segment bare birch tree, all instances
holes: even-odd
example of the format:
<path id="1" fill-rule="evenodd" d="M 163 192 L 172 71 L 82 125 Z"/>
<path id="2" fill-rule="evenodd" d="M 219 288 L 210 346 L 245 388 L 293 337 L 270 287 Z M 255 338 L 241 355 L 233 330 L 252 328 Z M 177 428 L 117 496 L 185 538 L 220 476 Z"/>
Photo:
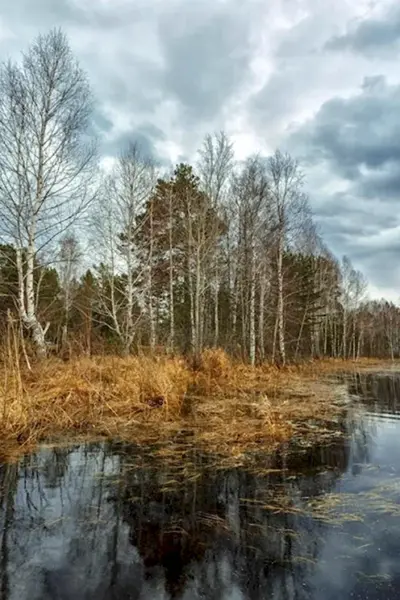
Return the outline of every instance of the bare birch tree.
<path id="1" fill-rule="evenodd" d="M 205 276 L 206 262 L 208 258 L 209 241 L 207 227 L 209 222 L 207 201 L 196 188 L 192 189 L 188 186 L 184 194 L 185 224 L 186 241 L 187 245 L 186 250 L 187 274 L 190 305 L 191 345 L 191 350 L 196 361 L 199 358 L 203 343 L 202 310 L 205 297 L 205 291 L 206 283 Z"/>
<path id="2" fill-rule="evenodd" d="M 64 322 L 62 326 L 62 346 L 65 347 L 68 337 L 68 328 L 73 299 L 74 285 L 77 281 L 77 273 L 80 260 L 82 256 L 78 240 L 73 234 L 67 234 L 60 239 L 59 260 L 59 272 L 60 284 L 62 292 L 62 298 L 64 313 Z"/>
<path id="3" fill-rule="evenodd" d="M 86 133 L 88 128 L 91 110 L 91 98 L 89 86 L 85 75 L 73 57 L 65 36 L 60 30 L 54 30 L 46 35 L 38 37 L 19 63 L 4 63 L 0 69 L 0 207 L 2 215 L 1 230 L 4 238 L 15 246 L 19 285 L 18 304 L 20 318 L 25 326 L 31 333 L 39 357 L 46 356 L 45 328 L 39 321 L 35 306 L 34 276 L 35 258 L 42 248 L 49 244 L 69 226 L 88 206 L 94 195 L 94 172 L 96 152 L 94 146 L 87 143 Z"/>
<path id="4" fill-rule="evenodd" d="M 155 351 L 156 341 L 156 319 L 154 307 L 153 280 L 153 261 L 155 237 L 154 232 L 154 199 L 150 197 L 149 204 L 149 240 L 147 252 L 147 286 L 146 293 L 147 299 L 150 330 L 150 348 L 153 353 Z"/>
<path id="5" fill-rule="evenodd" d="M 353 270 L 352 273 L 351 289 L 352 301 L 352 335 L 351 339 L 352 353 L 353 360 L 359 357 L 359 349 L 362 342 L 363 332 L 362 319 L 360 316 L 362 305 L 365 298 L 367 283 L 365 278 L 360 270 Z M 358 334 L 358 340 L 356 339 Z"/>
<path id="6" fill-rule="evenodd" d="M 351 262 L 347 256 L 343 256 L 341 267 L 341 302 L 343 311 L 342 318 L 342 356 L 345 360 L 348 356 L 348 340 L 349 318 L 353 308 L 354 296 L 354 292 L 355 272 Z"/>
<path id="7" fill-rule="evenodd" d="M 207 134 L 204 140 L 202 147 L 199 151 L 200 159 L 198 165 L 202 189 L 206 193 L 210 200 L 214 211 L 219 215 L 221 211 L 221 205 L 224 201 L 224 197 L 227 191 L 227 185 L 232 171 L 234 155 L 233 146 L 226 134 L 222 131 L 213 135 Z M 218 346 L 219 336 L 219 308 L 220 274 L 221 248 L 219 242 L 219 232 L 216 228 L 215 235 L 215 244 L 214 255 L 212 258 L 212 281 L 214 304 L 214 346 Z"/>
<path id="8" fill-rule="evenodd" d="M 303 176 L 297 161 L 288 154 L 284 154 L 278 150 L 268 160 L 267 166 L 271 203 L 272 217 L 274 224 L 275 232 L 277 292 L 276 329 L 277 333 L 280 360 L 283 365 L 286 361 L 284 309 L 284 282 L 283 259 L 285 248 L 288 244 L 289 236 L 298 232 L 301 220 L 306 213 L 307 203 L 306 197 L 301 191 Z"/>
<path id="9" fill-rule="evenodd" d="M 264 166 L 258 157 L 251 157 L 246 163 L 241 172 L 234 177 L 233 192 L 237 209 L 238 221 L 238 259 L 240 263 L 240 274 L 241 282 L 237 281 L 241 288 L 242 300 L 242 332 L 243 346 L 247 347 L 247 336 L 250 362 L 254 366 L 256 358 L 256 297 L 257 283 L 260 273 L 265 274 L 261 267 L 265 268 L 263 256 L 269 223 L 269 204 L 270 199 L 269 188 Z"/>
<path id="10" fill-rule="evenodd" d="M 168 257 L 169 279 L 169 314 L 170 320 L 169 337 L 168 348 L 171 353 L 173 353 L 175 349 L 175 306 L 174 283 L 175 274 L 174 263 L 174 251 L 173 238 L 174 234 L 173 227 L 173 218 L 174 212 L 173 208 L 174 200 L 174 196 L 171 184 L 168 188 Z"/>
<path id="11" fill-rule="evenodd" d="M 134 308 L 139 305 L 143 308 L 151 293 L 151 276 L 149 276 L 150 254 L 146 257 L 144 265 L 139 270 L 138 238 L 142 224 L 139 218 L 153 190 L 154 182 L 154 168 L 152 162 L 142 155 L 137 145 L 133 144 L 120 157 L 113 173 L 108 180 L 96 206 L 92 222 L 99 255 L 102 259 L 102 284 L 98 289 L 99 314 L 103 315 L 103 325 L 107 326 L 118 338 L 125 354 L 129 353 L 136 333 L 137 319 Z"/>
<path id="12" fill-rule="evenodd" d="M 398 308 L 391 303 L 387 302 L 384 302 L 381 310 L 382 316 L 382 327 L 391 360 L 393 361 L 396 353 L 398 356 L 399 348 L 398 342 L 399 338 L 399 319 Z"/>

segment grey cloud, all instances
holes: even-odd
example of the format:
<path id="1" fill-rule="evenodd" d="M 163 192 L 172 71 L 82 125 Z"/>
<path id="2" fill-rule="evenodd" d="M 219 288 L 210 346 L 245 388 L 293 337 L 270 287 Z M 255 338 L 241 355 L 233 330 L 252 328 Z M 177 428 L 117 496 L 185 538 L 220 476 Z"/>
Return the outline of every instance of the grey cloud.
<path id="1" fill-rule="evenodd" d="M 297 16 L 290 15 L 287 23 L 271 48 L 271 59 L 266 80 L 263 85 L 257 88 L 250 102 L 249 117 L 255 130 L 262 133 L 271 145 L 282 145 L 282 134 L 287 135 L 298 115 L 307 112 L 314 106 L 341 90 L 354 85 L 354 72 L 348 62 L 344 66 L 339 57 L 339 53 L 330 53 L 328 61 L 323 46 L 348 13 L 344 2 L 329 0 L 320 3 L 307 0 L 301 3 L 289 0 L 282 5 L 289 11 L 292 5 L 294 14 L 299 10 Z M 335 14 L 332 14 L 332 8 L 335 3 Z"/>
<path id="2" fill-rule="evenodd" d="M 317 218 L 329 246 L 338 257 L 345 254 L 349 256 L 356 267 L 361 269 L 364 274 L 376 287 L 389 288 L 397 288 L 400 280 L 400 266 L 398 260 L 400 252 L 400 241 L 396 243 L 391 240 L 382 239 L 379 244 L 370 245 L 369 241 L 371 236 L 391 227 L 393 222 L 389 224 L 388 215 L 376 223 L 373 216 L 366 218 L 356 210 L 343 208 L 337 210 L 337 215 L 327 218 L 317 213 Z"/>
<path id="3" fill-rule="evenodd" d="M 217 113 L 228 99 L 239 89 L 248 75 L 252 45 L 251 34 L 255 24 L 251 19 L 258 4 L 250 1 L 245 5 L 238 0 L 221 5 L 217 10 L 213 10 L 212 4 L 205 3 L 200 15 L 190 8 L 194 5 L 189 2 L 180 5 L 179 14 L 168 14 L 160 21 L 159 30 L 167 65 L 164 75 L 163 84 L 168 93 L 176 97 L 183 106 L 189 119 L 210 119 Z M 177 18 L 181 24 L 177 24 Z"/>
<path id="4" fill-rule="evenodd" d="M 353 181 L 363 177 L 362 172 L 363 167 L 379 172 L 388 163 L 400 166 L 400 86 L 392 86 L 385 84 L 382 77 L 373 81 L 380 85 L 371 85 L 371 80 L 366 81 L 358 94 L 347 99 L 337 98 L 324 103 L 314 118 L 303 125 L 292 134 L 290 142 L 295 149 L 302 154 L 308 163 L 315 164 L 322 159 L 330 162 L 335 170 L 342 176 Z M 383 191 L 384 184 L 380 179 L 380 185 Z"/>
<path id="5" fill-rule="evenodd" d="M 27 28 L 43 30 L 50 27 L 73 25 L 99 27 L 110 29 L 126 22 L 126 16 L 134 17 L 144 13 L 145 7 L 139 2 L 110 11 L 107 4 L 99 2 L 87 3 L 85 9 L 83 4 L 73 0 L 35 0 L 34 4 L 31 0 L 20 0 L 12 2 L 1 0 L 0 7 L 7 20 L 11 22 L 18 21 Z"/>
<path id="6" fill-rule="evenodd" d="M 262 89 L 252 100 L 252 107 L 254 111 L 254 115 L 256 119 L 262 119 L 267 123 L 277 117 L 289 112 L 294 100 L 291 93 L 289 93 L 290 89 L 294 87 L 298 83 L 288 77 L 288 73 L 282 70 L 282 72 L 274 73 L 266 84 Z"/>
<path id="7" fill-rule="evenodd" d="M 350 192 L 342 192 L 335 194 L 321 202 L 314 202 L 315 208 L 318 214 L 319 219 L 331 224 L 331 230 L 337 229 L 342 234 L 357 234 L 366 236 L 378 233 L 382 230 L 390 228 L 396 220 L 393 216 L 391 202 L 383 202 L 375 205 L 372 211 L 369 203 L 359 196 L 355 196 Z"/>
<path id="8" fill-rule="evenodd" d="M 155 160 L 160 164 L 160 159 L 157 154 L 155 146 L 155 142 L 166 139 L 164 133 L 159 129 L 150 123 L 143 123 L 142 125 L 134 129 L 128 130 L 116 136 L 104 140 L 101 148 L 103 153 L 110 156 L 116 156 L 125 151 L 131 143 L 137 144 L 144 156 L 146 156 Z"/>
<path id="9" fill-rule="evenodd" d="M 57 0 L 57 2 L 50 0 L 36 0 L 33 7 L 31 0 L 21 0 L 18 2 L 9 2 L 6 0 L 2 0 L 0 4 L 2 11 L 8 21 L 13 21 L 19 19 L 20 23 L 24 23 L 28 26 L 36 26 L 46 27 L 55 25 L 56 21 L 77 20 L 83 12 L 81 8 L 75 3 L 68 0 Z"/>
<path id="10" fill-rule="evenodd" d="M 376 214 L 368 213 L 367 207 L 358 199 L 343 195 L 342 201 L 338 202 L 337 197 L 327 202 L 328 209 L 323 210 L 318 205 L 314 206 L 317 220 L 324 233 L 325 238 L 336 255 L 350 254 L 353 258 L 363 261 L 372 253 L 380 252 L 385 249 L 387 243 L 384 239 L 371 250 L 370 241 L 372 236 L 378 236 L 382 231 L 391 229 L 396 222 L 389 214 L 383 210 Z M 399 250 L 393 248 L 394 253 Z M 388 248 L 392 248 L 391 242 Z"/>
<path id="11" fill-rule="evenodd" d="M 111 120 L 104 115 L 100 109 L 96 108 L 93 115 L 92 124 L 92 133 L 95 135 L 102 135 L 111 131 L 113 125 Z"/>
<path id="12" fill-rule="evenodd" d="M 356 248 L 352 249 L 353 260 L 358 263 L 362 264 L 364 273 L 370 281 L 373 281 L 378 288 L 398 288 L 398 284 L 400 279 L 400 267 L 398 263 L 398 258 L 400 250 L 399 246 L 390 244 L 387 247 L 372 251 L 366 247 L 362 252 Z"/>
<path id="13" fill-rule="evenodd" d="M 322 187 L 311 192 L 314 211 L 328 244 L 337 255 L 348 254 L 357 265 L 377 287 L 396 288 L 400 279 L 400 267 L 393 268 L 393 264 L 397 264 L 400 251 L 400 243 L 394 230 L 400 223 L 396 208 L 400 198 L 400 85 L 389 85 L 383 77 L 370 77 L 365 80 L 357 93 L 348 98 L 334 98 L 324 103 L 313 118 L 301 125 L 289 138 L 288 145 L 293 153 L 298 155 L 309 172 L 317 174 L 322 171 L 344 187 L 342 192 L 329 192 L 329 185 L 320 179 Z"/>
<path id="14" fill-rule="evenodd" d="M 340 50 L 347 49 L 366 54 L 379 51 L 392 51 L 392 45 L 400 41 L 400 11 L 395 4 L 383 18 L 378 19 L 374 18 L 364 20 L 360 20 L 356 27 L 342 35 L 332 37 L 326 44 L 325 48 L 333 50 Z"/>
<path id="15" fill-rule="evenodd" d="M 400 174 L 399 170 L 400 166 L 400 161 L 394 161 L 386 164 L 384 169 L 372 172 L 365 175 L 359 182 L 360 191 L 363 197 L 376 199 L 380 198 L 384 198 L 387 200 L 399 202 L 400 198 Z"/>
<path id="16" fill-rule="evenodd" d="M 400 282 L 400 267 L 398 259 L 400 252 L 400 240 L 396 239 L 397 235 L 394 229 L 399 224 L 399 220 L 393 209 L 393 204 L 386 201 L 381 202 L 373 201 L 363 197 L 360 187 L 354 187 L 352 192 L 325 196 L 324 203 L 314 203 L 315 216 L 324 234 L 324 238 L 334 253 L 339 257 L 345 254 L 351 257 L 352 261 L 377 288 L 396 289 Z"/>

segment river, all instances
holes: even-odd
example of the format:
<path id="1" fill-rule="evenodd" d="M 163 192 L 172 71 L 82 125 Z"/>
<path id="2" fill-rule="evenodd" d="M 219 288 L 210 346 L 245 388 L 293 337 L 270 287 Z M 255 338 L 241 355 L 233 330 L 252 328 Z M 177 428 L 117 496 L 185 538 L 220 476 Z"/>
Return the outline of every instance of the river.
<path id="1" fill-rule="evenodd" d="M 348 378 L 348 389 L 354 403 L 330 440 L 312 448 L 284 447 L 273 456 L 255 456 L 251 465 L 235 466 L 198 451 L 183 439 L 168 447 L 150 448 L 107 442 L 42 448 L 17 462 L 0 465 L 0 600 L 166 600 L 170 598 L 214 600 L 347 600 L 387 600 L 400 598 L 400 374 L 375 374 Z"/>

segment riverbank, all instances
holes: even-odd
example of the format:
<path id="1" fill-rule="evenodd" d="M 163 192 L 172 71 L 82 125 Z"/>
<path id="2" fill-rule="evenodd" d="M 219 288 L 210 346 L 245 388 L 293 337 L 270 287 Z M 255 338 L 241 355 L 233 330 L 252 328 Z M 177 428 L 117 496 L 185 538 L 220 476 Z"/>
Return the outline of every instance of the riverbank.
<path id="1" fill-rule="evenodd" d="M 297 366 L 290 366 L 280 369 L 267 365 L 254 368 L 231 361 L 223 351 L 211 350 L 203 353 L 200 367 L 194 371 L 183 358 L 113 357 L 107 356 L 75 359 L 68 362 L 54 359 L 32 366 L 32 370 L 7 363 L 0 368 L 0 431 L 4 447 L 12 445 L 24 451 L 40 441 L 77 437 L 104 437 L 152 443 L 162 441 L 173 443 L 184 431 L 193 438 L 194 443 L 208 450 L 239 457 L 243 452 L 261 448 L 275 449 L 277 445 L 296 436 L 322 436 L 329 433 L 330 424 L 337 422 L 347 403 L 345 386 L 330 376 L 343 372 L 366 370 L 382 370 L 388 368 L 388 362 L 369 360 L 353 362 L 338 360 L 317 361 Z"/>

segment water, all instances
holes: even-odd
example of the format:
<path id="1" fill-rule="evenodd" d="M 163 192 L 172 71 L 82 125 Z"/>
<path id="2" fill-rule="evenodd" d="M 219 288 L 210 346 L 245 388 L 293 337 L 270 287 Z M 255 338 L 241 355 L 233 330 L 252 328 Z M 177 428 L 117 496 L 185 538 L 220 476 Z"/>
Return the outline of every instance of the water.
<path id="1" fill-rule="evenodd" d="M 0 599 L 15 600 L 123 600 L 158 600 L 171 598 L 215 600 L 301 599 L 322 600 L 388 600 L 400 597 L 400 375 L 356 377 L 348 383 L 351 395 L 360 395 L 362 406 L 337 425 L 340 433 L 331 444 L 298 451 L 286 447 L 272 459 L 260 456 L 251 468 L 231 468 L 188 447 L 183 454 L 106 443 L 62 448 L 45 448 L 16 464 L 0 466 Z"/>

